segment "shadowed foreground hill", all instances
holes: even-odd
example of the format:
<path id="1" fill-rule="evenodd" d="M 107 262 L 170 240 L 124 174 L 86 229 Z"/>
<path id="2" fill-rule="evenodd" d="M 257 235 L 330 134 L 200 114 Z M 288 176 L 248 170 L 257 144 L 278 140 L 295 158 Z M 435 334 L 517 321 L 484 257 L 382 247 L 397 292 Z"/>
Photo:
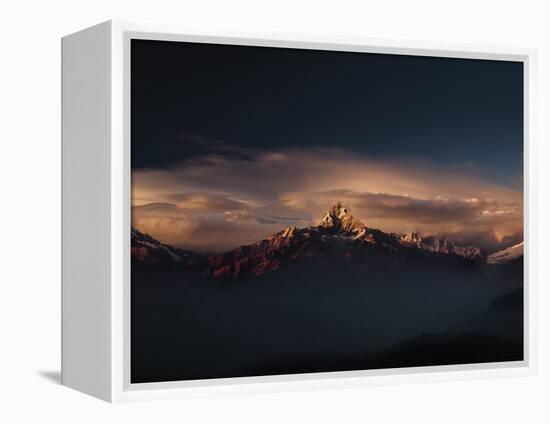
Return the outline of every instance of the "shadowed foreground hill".
<path id="1" fill-rule="evenodd" d="M 516 299 L 523 291 L 518 261 L 506 262 L 493 271 L 486 271 L 482 252 L 470 255 L 474 249 L 458 247 L 451 243 L 423 239 L 417 234 L 402 236 L 368 228 L 352 217 L 344 207 L 334 206 L 319 226 L 302 229 L 292 227 L 268 239 L 221 255 L 191 256 L 194 260 L 163 265 L 134 260 L 132 270 L 132 382 L 143 382 L 378 368 L 521 360 L 523 356 L 523 302 Z M 133 246 L 143 248 L 137 240 Z"/>

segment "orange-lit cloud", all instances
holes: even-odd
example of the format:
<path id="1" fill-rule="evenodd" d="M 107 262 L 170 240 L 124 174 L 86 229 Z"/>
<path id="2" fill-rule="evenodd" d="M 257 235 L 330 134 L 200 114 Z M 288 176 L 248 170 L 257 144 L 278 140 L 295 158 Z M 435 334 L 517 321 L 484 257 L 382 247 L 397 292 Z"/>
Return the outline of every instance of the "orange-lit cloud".
<path id="1" fill-rule="evenodd" d="M 441 168 L 420 160 L 399 161 L 377 160 L 360 156 L 338 149 L 295 150 L 252 153 L 249 157 L 224 157 L 220 155 L 210 155 L 169 170 L 141 170 L 133 172 L 133 225 L 163 241 L 191 249 L 219 251 L 253 242 L 290 225 L 305 226 L 315 224 L 335 201 L 343 201 L 366 225 L 390 232 L 418 231 L 426 233 L 451 235 L 458 241 L 479 243 L 488 248 L 497 247 L 500 241 L 522 239 L 523 223 L 523 200 L 521 191 L 486 181 L 480 176 L 473 175 L 471 169 Z"/>

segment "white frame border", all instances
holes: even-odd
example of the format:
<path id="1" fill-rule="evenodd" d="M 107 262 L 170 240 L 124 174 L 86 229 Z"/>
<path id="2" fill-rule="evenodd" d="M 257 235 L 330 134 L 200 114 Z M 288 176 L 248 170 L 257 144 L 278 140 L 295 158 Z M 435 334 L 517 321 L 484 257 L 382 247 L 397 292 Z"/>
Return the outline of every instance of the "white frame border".
<path id="1" fill-rule="evenodd" d="M 536 156 L 534 107 L 535 103 L 536 50 L 526 48 L 472 45 L 297 33 L 245 32 L 232 29 L 191 28 L 174 25 L 160 25 L 144 23 L 111 22 L 111 156 L 111 258 L 110 296 L 111 316 L 110 336 L 111 366 L 111 401 L 132 401 L 232 394 L 330 389 L 345 387 L 384 385 L 532 375 L 536 374 L 536 258 L 535 254 L 537 213 L 536 196 Z M 336 372 L 200 380 L 130 384 L 130 204 L 131 200 L 130 135 L 130 44 L 131 38 L 142 39 L 295 48 L 476 59 L 515 61 L 524 63 L 524 236 L 525 242 L 524 291 L 525 313 L 524 324 L 525 348 L 523 361 L 512 362 Z"/>

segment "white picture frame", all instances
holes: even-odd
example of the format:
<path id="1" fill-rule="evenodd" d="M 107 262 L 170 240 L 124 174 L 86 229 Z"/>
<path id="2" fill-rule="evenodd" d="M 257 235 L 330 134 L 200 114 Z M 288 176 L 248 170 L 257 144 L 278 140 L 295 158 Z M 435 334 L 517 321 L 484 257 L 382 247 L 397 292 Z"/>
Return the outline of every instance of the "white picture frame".
<path id="1" fill-rule="evenodd" d="M 536 51 L 524 48 L 450 44 L 445 43 L 361 38 L 339 36 L 261 32 L 247 33 L 221 29 L 217 30 L 138 23 L 109 21 L 62 38 L 62 384 L 110 402 L 234 393 L 287 391 L 453 380 L 532 375 L 536 372 L 536 259 L 534 250 L 536 231 L 535 107 L 536 89 Z M 270 376 L 130 384 L 130 88 L 130 42 L 132 38 L 163 40 L 394 54 L 517 61 L 524 63 L 524 227 L 525 247 L 524 294 L 525 354 L 522 362 L 459 365 Z"/>

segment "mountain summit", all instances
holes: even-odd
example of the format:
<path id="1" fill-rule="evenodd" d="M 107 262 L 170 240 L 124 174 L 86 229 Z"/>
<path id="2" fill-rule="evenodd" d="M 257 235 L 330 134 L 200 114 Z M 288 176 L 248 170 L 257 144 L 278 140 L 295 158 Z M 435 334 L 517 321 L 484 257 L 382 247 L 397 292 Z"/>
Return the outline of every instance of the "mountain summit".
<path id="1" fill-rule="evenodd" d="M 343 259 L 351 263 L 363 263 L 370 257 L 386 257 L 398 255 L 404 256 L 441 257 L 476 260 L 482 257 L 480 250 L 473 247 L 458 247 L 446 241 L 430 238 L 422 239 L 419 234 L 401 235 L 384 232 L 378 229 L 368 227 L 359 220 L 351 215 L 349 208 L 338 202 L 331 207 L 318 225 L 302 228 L 291 226 L 263 240 L 250 245 L 242 246 L 226 253 L 213 255 L 208 258 L 209 267 L 208 272 L 212 277 L 236 278 L 242 275 L 257 276 L 272 272 L 291 263 L 301 263 L 317 258 L 329 260 L 338 260 Z"/>
<path id="2" fill-rule="evenodd" d="M 365 225 L 357 219 L 354 218 L 349 212 L 347 208 L 342 205 L 343 204 L 339 202 L 333 206 L 319 224 L 320 227 L 330 230 L 333 232 L 356 233 L 365 229 Z"/>

